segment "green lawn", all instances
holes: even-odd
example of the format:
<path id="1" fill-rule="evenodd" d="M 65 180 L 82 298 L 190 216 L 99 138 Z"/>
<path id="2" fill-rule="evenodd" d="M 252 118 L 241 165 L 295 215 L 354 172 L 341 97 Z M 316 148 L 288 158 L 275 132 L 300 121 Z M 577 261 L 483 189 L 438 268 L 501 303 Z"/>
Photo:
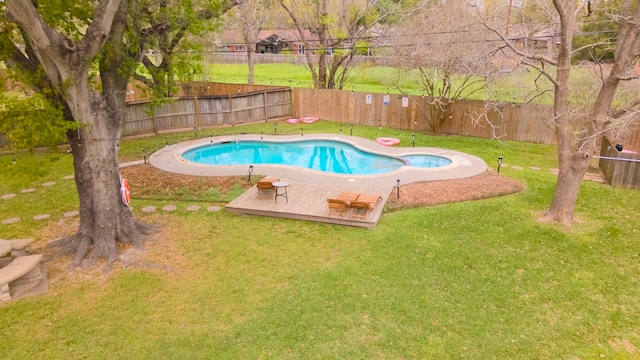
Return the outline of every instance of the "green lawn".
<path id="1" fill-rule="evenodd" d="M 535 72 L 523 67 L 507 73 L 502 73 L 498 75 L 494 85 L 491 89 L 491 98 L 509 102 L 524 102 L 528 101 L 551 105 L 553 101 L 553 84 L 545 78 L 542 78 Z M 401 93 L 396 87 L 398 80 L 397 68 L 378 66 L 357 66 L 352 71 L 348 82 L 343 89 L 362 92 L 393 93 Z M 262 85 L 272 85 L 298 87 L 313 87 L 313 82 L 308 68 L 304 65 L 280 64 L 257 64 L 254 69 L 254 83 Z M 246 84 L 248 76 L 248 66 L 244 64 L 213 64 L 208 67 L 206 80 L 214 82 Z M 572 103 L 581 104 L 590 99 L 583 96 L 593 92 L 594 81 L 597 77 L 587 67 L 573 67 L 571 77 Z M 411 95 L 424 95 L 424 90 L 420 88 L 419 84 L 403 76 L 399 82 L 402 92 Z M 469 99 L 485 100 L 486 93 L 482 91 L 472 95 Z M 538 95 L 544 90 L 548 91 L 543 96 Z"/>
<path id="2" fill-rule="evenodd" d="M 640 340 L 640 193 L 584 181 L 577 206 L 577 222 L 572 229 L 536 221 L 550 202 L 556 178 L 546 170 L 556 166 L 555 147 L 450 136 L 437 138 L 416 133 L 416 145 L 449 148 L 480 156 L 494 168 L 498 156 L 503 156 L 506 164 L 523 166 L 525 171 L 504 167 L 500 172 L 526 183 L 523 192 L 500 198 L 390 212 L 386 212 L 374 230 L 208 211 L 144 214 L 139 210 L 146 205 L 164 205 L 158 199 L 137 199 L 132 188 L 134 213 L 145 222 L 163 224 L 161 236 L 148 244 L 145 260 L 165 267 L 118 266 L 106 277 L 97 269 L 64 271 L 60 261 L 49 263 L 49 293 L 0 306 L 0 332 L 4 359 L 258 359 L 438 359 L 461 358 L 484 359 L 636 359 Z M 19 154 L 14 165 L 11 156 L 0 156 L 0 194 L 17 193 L 15 198 L 0 201 L 0 221 L 18 214 L 22 219 L 18 224 L 0 224 L 0 238 L 35 237 L 40 251 L 59 227 L 63 212 L 77 209 L 74 181 L 61 179 L 72 172 L 70 154 Z M 192 132 L 121 142 L 122 161 L 139 159 L 166 144 L 192 138 Z M 410 144 L 411 132 L 357 126 L 353 134 L 372 139 L 383 134 L 401 138 L 403 144 Z M 272 133 L 272 123 L 247 126 L 212 130 L 199 136 L 238 132 Z M 304 131 L 338 133 L 340 124 L 322 121 L 306 126 Z M 165 201 L 183 209 L 188 205 L 225 205 L 221 202 L 182 202 L 170 198 Z M 52 213 L 50 222 L 30 220 L 39 213 Z M 281 125 L 278 133 L 300 131 Z M 55 187 L 42 188 L 45 181 L 56 181 Z M 31 194 L 20 193 L 27 186 L 37 189 Z M 529 165 L 543 167 L 542 171 L 528 170 Z"/>

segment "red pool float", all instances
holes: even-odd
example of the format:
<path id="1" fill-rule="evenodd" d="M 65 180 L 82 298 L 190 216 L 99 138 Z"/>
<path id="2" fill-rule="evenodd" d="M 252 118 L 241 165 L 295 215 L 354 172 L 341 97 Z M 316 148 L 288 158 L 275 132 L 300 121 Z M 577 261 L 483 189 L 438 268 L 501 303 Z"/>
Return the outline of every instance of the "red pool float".
<path id="1" fill-rule="evenodd" d="M 392 146 L 396 145 L 400 143 L 400 141 L 398 138 L 388 137 L 378 137 L 376 140 L 376 142 L 382 145 L 388 146 Z"/>
<path id="2" fill-rule="evenodd" d="M 306 118 L 302 118 L 301 121 L 303 123 L 309 124 L 318 121 L 318 118 L 316 117 L 304 117 Z"/>
<path id="3" fill-rule="evenodd" d="M 299 119 L 295 118 L 291 118 L 285 121 L 290 124 L 294 124 L 299 122 Z"/>

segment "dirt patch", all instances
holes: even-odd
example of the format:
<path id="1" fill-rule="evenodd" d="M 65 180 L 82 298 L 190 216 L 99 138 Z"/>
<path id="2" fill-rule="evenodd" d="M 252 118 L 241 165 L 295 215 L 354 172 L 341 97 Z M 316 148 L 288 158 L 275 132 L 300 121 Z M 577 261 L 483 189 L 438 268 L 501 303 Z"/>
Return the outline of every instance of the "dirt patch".
<path id="1" fill-rule="evenodd" d="M 473 177 L 461 179 L 413 183 L 404 186 L 400 186 L 400 195 L 398 199 L 396 188 L 392 193 L 387 203 L 391 209 L 397 209 L 418 207 L 449 203 L 475 200 L 501 196 L 518 192 L 524 188 L 520 182 L 503 176 L 492 171 L 486 171 L 486 172 Z"/>
<path id="2" fill-rule="evenodd" d="M 201 176 L 192 176 L 166 172 L 147 164 L 145 165 L 132 166 L 121 169 L 122 174 L 127 180 L 132 190 L 141 193 L 143 197 L 146 192 L 152 193 L 158 190 L 166 192 L 171 192 L 183 188 L 188 188 L 194 192 L 206 191 L 207 189 L 216 188 L 220 189 L 221 193 L 225 194 L 235 185 L 241 186 L 244 190 L 248 190 L 252 185 L 247 180 L 246 176 L 207 177 Z"/>

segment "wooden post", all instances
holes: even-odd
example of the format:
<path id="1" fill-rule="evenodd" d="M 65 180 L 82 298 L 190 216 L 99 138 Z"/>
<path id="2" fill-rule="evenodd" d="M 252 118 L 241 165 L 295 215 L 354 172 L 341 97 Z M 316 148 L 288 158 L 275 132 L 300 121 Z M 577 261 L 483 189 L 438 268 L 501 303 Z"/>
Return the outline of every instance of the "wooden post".
<path id="1" fill-rule="evenodd" d="M 152 122 L 154 134 L 157 135 L 158 133 L 158 131 L 156 121 L 156 109 L 154 106 L 152 114 Z"/>
<path id="2" fill-rule="evenodd" d="M 199 129 L 201 128 L 200 114 L 199 109 L 199 104 L 198 97 L 196 96 L 195 95 L 193 99 L 194 101 L 195 122 L 195 126 Z"/>
<path id="3" fill-rule="evenodd" d="M 263 93 L 264 115 L 264 119 L 266 123 L 267 122 L 269 118 L 268 113 L 267 94 L 267 93 L 265 90 Z"/>
<path id="4" fill-rule="evenodd" d="M 230 113 L 230 118 L 231 124 L 233 127 L 235 123 L 234 119 L 235 115 L 233 109 L 233 103 L 231 94 L 228 94 L 229 109 Z"/>

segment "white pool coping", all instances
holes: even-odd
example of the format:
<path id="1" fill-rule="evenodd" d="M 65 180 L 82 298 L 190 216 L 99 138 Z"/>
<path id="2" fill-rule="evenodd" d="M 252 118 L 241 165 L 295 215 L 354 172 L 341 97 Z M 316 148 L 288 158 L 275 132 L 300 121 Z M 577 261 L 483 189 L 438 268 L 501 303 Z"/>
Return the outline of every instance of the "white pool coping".
<path id="1" fill-rule="evenodd" d="M 341 141 L 352 145 L 362 150 L 376 154 L 396 156 L 421 155 L 431 155 L 444 157 L 453 161 L 450 165 L 434 168 L 424 168 L 405 166 L 387 173 L 366 175 L 351 175 L 339 174 L 283 165 L 259 164 L 252 164 L 253 168 L 252 176 L 261 175 L 276 176 L 311 183 L 320 183 L 328 185 L 361 187 L 366 186 L 379 186 L 383 185 L 396 186 L 399 179 L 401 185 L 417 182 L 455 179 L 471 177 L 485 172 L 488 167 L 485 161 L 473 155 L 447 149 L 420 147 L 385 146 L 367 139 L 345 135 L 327 134 L 281 135 L 240 134 L 242 135 L 227 135 L 197 139 L 170 145 L 151 154 L 149 158 L 149 163 L 156 168 L 169 172 L 197 176 L 249 176 L 249 165 L 210 165 L 193 163 L 182 158 L 183 153 L 192 149 L 212 144 L 233 141 L 258 140 L 284 142 L 308 139 Z"/>

